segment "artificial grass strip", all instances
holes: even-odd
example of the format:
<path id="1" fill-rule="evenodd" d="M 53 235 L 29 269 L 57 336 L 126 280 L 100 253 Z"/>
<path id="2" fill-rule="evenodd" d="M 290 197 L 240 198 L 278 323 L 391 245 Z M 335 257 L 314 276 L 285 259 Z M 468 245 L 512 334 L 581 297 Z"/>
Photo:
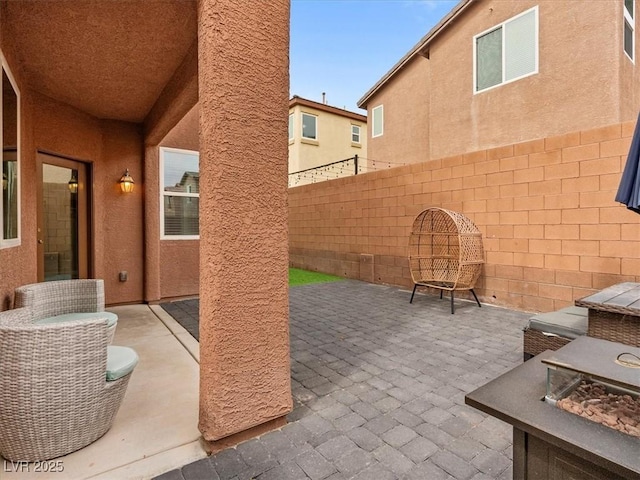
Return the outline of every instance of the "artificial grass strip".
<path id="1" fill-rule="evenodd" d="M 294 268 L 289 268 L 289 286 L 305 285 L 306 284 L 331 282 L 343 280 L 343 278 L 327 274 Z"/>

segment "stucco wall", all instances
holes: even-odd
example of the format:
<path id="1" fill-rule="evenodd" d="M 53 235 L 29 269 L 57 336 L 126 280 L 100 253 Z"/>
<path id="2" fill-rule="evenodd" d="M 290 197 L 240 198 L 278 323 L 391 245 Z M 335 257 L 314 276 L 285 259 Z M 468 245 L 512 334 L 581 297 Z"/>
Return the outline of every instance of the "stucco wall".
<path id="1" fill-rule="evenodd" d="M 636 21 L 635 32 L 635 62 L 631 61 L 620 47 L 619 54 L 620 75 L 619 79 L 620 83 L 620 114 L 622 119 L 629 119 L 637 117 L 640 106 L 640 69 L 638 68 L 640 51 L 640 35 L 637 17 L 638 13 L 638 2 L 634 0 Z M 623 46 L 623 27 L 622 25 L 613 34 L 617 46 Z M 618 10 L 615 15 L 622 19 L 624 15 L 624 2 L 617 2 L 618 6 Z"/>
<path id="2" fill-rule="evenodd" d="M 389 162 L 395 166 L 399 164 L 421 162 L 429 159 L 430 127 L 429 129 L 430 96 L 436 93 L 431 90 L 430 66 L 429 61 L 422 57 L 418 57 L 413 60 L 394 78 L 390 81 L 389 86 L 374 96 L 368 104 L 368 158 L 381 162 Z M 372 109 L 383 104 L 383 135 L 372 139 Z"/>
<path id="3" fill-rule="evenodd" d="M 408 163 L 476 151 L 513 143 L 633 120 L 640 105 L 637 73 L 633 73 L 635 80 L 629 79 L 630 67 L 622 49 L 622 2 L 589 2 L 587 7 L 580 1 L 542 2 L 527 0 L 508 2 L 487 0 L 475 2 L 430 44 L 429 59 L 417 58 L 367 103 L 368 111 L 380 103 L 385 106 L 385 136 L 370 141 L 369 152 L 371 157 L 406 158 Z M 539 73 L 477 94 L 473 93 L 473 36 L 537 5 L 539 9 Z M 409 116 L 417 116 L 416 110 L 429 112 L 429 128 L 416 129 L 410 122 L 398 122 L 392 112 L 396 109 Z M 405 88 L 406 80 L 415 64 L 429 64 L 423 67 L 421 86 L 414 89 Z M 391 130 L 408 126 L 411 135 L 400 135 Z M 394 156 L 394 149 L 408 153 Z"/>
<path id="4" fill-rule="evenodd" d="M 159 254 L 160 282 L 160 290 L 161 298 L 166 298 L 197 295 L 199 291 L 199 240 L 159 240 L 159 229 L 158 231 L 158 240 L 160 244 Z M 196 104 L 189 112 L 171 131 L 161 142 L 160 146 L 199 151 L 199 109 Z M 148 200 L 155 206 L 155 213 L 159 217 L 161 205 L 157 197 Z M 159 179 L 157 175 L 150 180 L 159 185 Z"/>
<path id="5" fill-rule="evenodd" d="M 25 151 L 30 152 L 41 150 L 53 155 L 72 158 L 91 164 L 93 176 L 92 228 L 94 276 L 105 280 L 106 303 L 110 304 L 141 301 L 143 297 L 143 231 L 142 222 L 144 185 L 141 166 L 142 156 L 142 138 L 139 126 L 123 122 L 103 121 L 39 94 L 34 94 L 32 107 L 34 140 L 31 145 L 25 145 Z M 127 167 L 136 182 L 136 188 L 132 194 L 122 194 L 117 183 Z M 120 282 L 118 276 L 120 271 L 128 271 L 128 282 Z M 22 208 L 22 215 L 36 215 L 36 210 L 30 212 Z M 32 236 L 24 236 L 24 241 L 35 241 L 35 232 Z M 27 174 L 25 180 L 32 182 L 36 179 Z"/>
<path id="6" fill-rule="evenodd" d="M 33 136 L 30 128 L 33 116 L 29 94 L 24 84 L 18 62 L 14 59 L 14 49 L 11 35 L 2 23 L 4 6 L 0 3 L 0 48 L 18 85 L 20 91 L 21 139 L 22 154 L 20 161 L 21 176 L 20 180 L 21 194 L 21 245 L 14 247 L 0 249 L 0 310 L 5 310 L 11 308 L 13 304 L 13 292 L 16 287 L 33 281 L 37 276 L 36 249 L 36 198 L 32 186 L 35 173 L 35 154 L 25 150 L 25 145 L 31 145 L 33 141 Z"/>
<path id="7" fill-rule="evenodd" d="M 144 229 L 143 216 L 144 212 L 145 184 L 142 167 L 143 145 L 141 126 L 124 122 L 100 121 L 102 137 L 101 154 L 98 161 L 94 162 L 94 195 L 96 276 L 105 280 L 106 303 L 130 303 L 143 301 L 144 292 Z M 135 190 L 131 193 L 125 194 L 121 192 L 118 182 L 127 168 L 135 182 Z M 128 271 L 128 281 L 120 282 L 118 276 L 120 271 Z"/>
<path id="8" fill-rule="evenodd" d="M 356 278 L 367 278 L 368 266 L 360 255 L 374 255 L 374 282 L 411 286 L 407 257 L 409 234 L 414 217 L 425 208 L 437 206 L 462 212 L 475 222 L 483 233 L 486 264 L 476 291 L 484 302 L 530 311 L 548 311 L 571 305 L 574 300 L 617 282 L 640 281 L 640 217 L 614 201 L 636 122 L 619 124 L 423 162 L 385 171 L 294 188 L 289 191 L 290 260 L 291 265 Z"/>
<path id="9" fill-rule="evenodd" d="M 54 100 L 29 90 L 20 78 L 17 68 L 15 75 L 21 95 L 21 229 L 21 246 L 0 250 L 0 296 L 3 300 L 2 308 L 9 308 L 15 287 L 37 281 L 37 198 L 35 194 L 37 182 L 36 154 L 38 150 L 87 162 L 92 165 L 94 201 L 92 205 L 93 227 L 91 231 L 94 247 L 93 256 L 94 276 L 105 280 L 106 300 L 108 304 L 140 301 L 142 297 L 143 276 L 142 237 L 142 184 L 141 165 L 142 139 L 138 126 L 121 122 L 104 122 Z M 138 182 L 137 192 L 127 196 L 120 194 L 117 182 L 127 167 Z M 118 273 L 122 270 L 129 271 L 129 280 L 125 283 L 118 282 Z M 11 43 L 3 46 L 3 51 L 9 62 L 11 57 Z"/>

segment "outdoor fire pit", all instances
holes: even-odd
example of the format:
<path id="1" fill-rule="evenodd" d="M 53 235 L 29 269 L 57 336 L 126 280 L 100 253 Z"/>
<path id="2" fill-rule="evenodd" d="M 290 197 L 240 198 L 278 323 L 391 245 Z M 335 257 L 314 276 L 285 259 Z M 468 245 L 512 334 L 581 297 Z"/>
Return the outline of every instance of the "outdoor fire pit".
<path id="1" fill-rule="evenodd" d="M 570 347 L 564 348 L 542 362 L 547 365 L 547 390 L 545 401 L 562 409 L 632 436 L 640 437 L 640 349 L 612 342 L 597 342 L 600 355 L 594 356 L 590 341 L 586 346 L 580 341 Z"/>
<path id="2" fill-rule="evenodd" d="M 556 402 L 558 407 L 633 436 L 640 437 L 640 399 L 631 395 L 623 393 L 614 393 L 604 384 L 583 380 L 570 395 Z"/>
<path id="3" fill-rule="evenodd" d="M 640 353 L 640 348 L 582 335 L 556 351 L 546 351 L 465 396 L 465 403 L 513 425 L 513 478 L 547 479 L 552 480 L 571 478 L 595 480 L 640 480 L 640 474 L 640 399 Z"/>

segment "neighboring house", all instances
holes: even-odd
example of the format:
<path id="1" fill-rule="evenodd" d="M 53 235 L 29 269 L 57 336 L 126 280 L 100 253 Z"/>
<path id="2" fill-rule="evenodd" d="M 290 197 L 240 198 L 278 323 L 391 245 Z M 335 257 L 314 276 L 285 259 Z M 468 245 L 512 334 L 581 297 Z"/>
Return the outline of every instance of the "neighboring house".
<path id="1" fill-rule="evenodd" d="M 174 187 L 164 187 L 165 207 L 162 212 L 164 221 L 162 222 L 164 236 L 173 235 L 199 235 L 199 214 L 198 203 L 199 197 L 195 194 L 199 194 L 199 172 L 195 171 L 184 171 L 180 180 Z M 195 277 L 197 272 L 192 272 Z"/>
<path id="2" fill-rule="evenodd" d="M 359 100 L 358 106 L 367 109 L 370 121 L 368 155 L 375 159 L 415 163 L 530 140 L 634 120 L 640 107 L 640 72 L 637 66 L 636 0 L 615 0 L 603 1 L 463 0 Z"/>
<path id="3" fill-rule="evenodd" d="M 252 3 L 227 0 L 112 0 L 20 1 L 0 0 L 0 121 L 2 152 L 2 193 L 0 200 L 0 310 L 11 309 L 16 286 L 59 278 L 104 278 L 107 305 L 149 302 L 200 293 L 200 430 L 206 440 L 214 441 L 263 424 L 282 424 L 291 407 L 288 324 L 288 284 L 287 189 L 282 177 L 287 159 L 287 142 L 284 136 L 288 103 L 289 0 L 272 0 L 256 9 Z M 247 294 L 238 295 L 238 287 L 260 278 Z M 133 193 L 124 188 L 131 176 L 135 182 Z"/>
<path id="4" fill-rule="evenodd" d="M 289 103 L 289 187 L 332 178 L 353 175 L 356 170 L 354 160 L 338 164 L 319 170 L 312 170 L 317 167 L 348 159 L 359 158 L 359 172 L 366 172 L 367 142 L 366 126 L 368 118 L 363 115 L 321 103 L 294 96 Z M 298 175 L 290 175 L 294 172 L 308 171 Z"/>

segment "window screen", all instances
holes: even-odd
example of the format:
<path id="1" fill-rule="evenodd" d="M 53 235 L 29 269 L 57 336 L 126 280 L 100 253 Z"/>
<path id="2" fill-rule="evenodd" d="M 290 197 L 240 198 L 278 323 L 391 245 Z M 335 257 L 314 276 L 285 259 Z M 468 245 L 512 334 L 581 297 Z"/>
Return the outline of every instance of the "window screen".
<path id="1" fill-rule="evenodd" d="M 288 136 L 289 140 L 293 140 L 294 136 L 294 115 L 292 114 L 289 115 L 288 128 Z"/>
<path id="2" fill-rule="evenodd" d="M 624 0 L 624 2 L 625 8 L 629 15 L 633 20 L 634 16 L 634 0 Z"/>
<path id="3" fill-rule="evenodd" d="M 633 48 L 633 30 L 627 21 L 625 19 L 624 24 L 624 50 L 629 57 L 633 60 L 633 53 L 634 55 Z"/>
<path id="4" fill-rule="evenodd" d="M 351 141 L 355 143 L 360 143 L 360 126 L 355 125 L 351 125 Z"/>
<path id="5" fill-rule="evenodd" d="M 536 20 L 534 10 L 505 24 L 505 82 L 528 74 L 536 70 Z"/>
<path id="6" fill-rule="evenodd" d="M 317 140 L 317 117 L 313 115 L 302 113 L 302 138 L 312 139 Z"/>
<path id="7" fill-rule="evenodd" d="M 382 136 L 383 132 L 383 107 L 384 106 L 380 105 L 372 109 L 372 137 Z"/>
<path id="8" fill-rule="evenodd" d="M 476 92 L 529 75 L 537 71 L 537 7 L 534 8 L 499 25 L 490 30 L 475 37 L 475 88 Z"/>
<path id="9" fill-rule="evenodd" d="M 498 84 L 502 82 L 502 27 L 477 38 L 477 85 L 476 90 L 482 90 Z"/>

